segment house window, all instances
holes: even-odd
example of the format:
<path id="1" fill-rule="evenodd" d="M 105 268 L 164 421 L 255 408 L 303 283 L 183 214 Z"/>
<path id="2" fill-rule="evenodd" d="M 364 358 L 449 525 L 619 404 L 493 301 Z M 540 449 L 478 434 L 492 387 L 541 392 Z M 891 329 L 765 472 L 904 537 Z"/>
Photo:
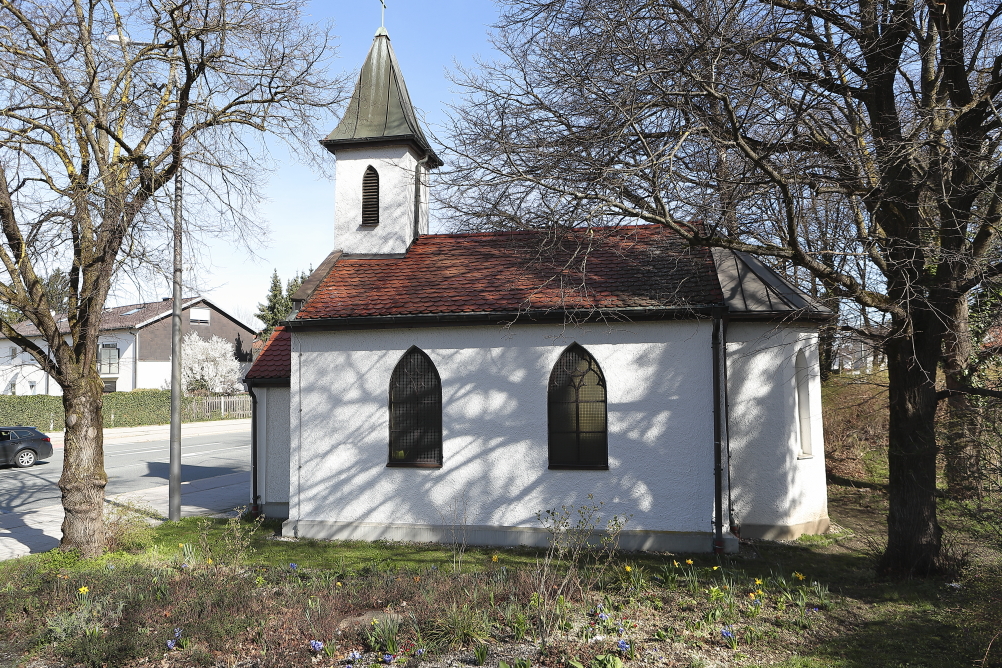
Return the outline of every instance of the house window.
<path id="1" fill-rule="evenodd" d="M 591 354 L 575 342 L 563 352 L 551 372 L 548 385 L 548 423 L 549 469 L 608 469 L 607 422 L 607 400 L 605 379 L 597 362 Z"/>
<path id="2" fill-rule="evenodd" d="M 119 350 L 116 343 L 104 343 L 99 350 L 99 373 L 103 375 L 106 374 L 119 374 Z"/>
<path id="3" fill-rule="evenodd" d="M 210 309 L 206 308 L 191 308 L 189 311 L 190 324 L 206 325 L 210 324 Z"/>
<path id="4" fill-rule="evenodd" d="M 810 383 L 809 370 L 805 354 L 802 349 L 796 354 L 795 369 L 796 397 L 797 409 L 797 419 L 800 451 L 799 456 L 803 458 L 813 457 L 810 403 Z"/>
<path id="5" fill-rule="evenodd" d="M 8 353 L 9 359 L 12 361 L 16 360 L 20 352 L 18 347 L 14 346 L 8 348 Z"/>
<path id="6" fill-rule="evenodd" d="M 378 173 L 370 164 L 365 171 L 362 183 L 362 219 L 361 224 L 365 226 L 376 226 L 379 222 L 379 178 Z"/>
<path id="7" fill-rule="evenodd" d="M 106 380 L 102 383 L 104 384 L 103 391 L 105 393 L 111 393 L 116 391 L 117 385 L 117 380 Z"/>
<path id="8" fill-rule="evenodd" d="M 391 376 L 389 392 L 390 430 L 388 466 L 441 467 L 443 458 L 442 451 L 442 390 L 440 377 L 432 360 L 419 348 L 411 347 L 403 356 L 396 366 Z"/>
<path id="9" fill-rule="evenodd" d="M 33 395 L 37 394 L 36 390 L 37 384 L 35 381 L 29 381 L 28 385 L 29 387 L 29 394 Z"/>

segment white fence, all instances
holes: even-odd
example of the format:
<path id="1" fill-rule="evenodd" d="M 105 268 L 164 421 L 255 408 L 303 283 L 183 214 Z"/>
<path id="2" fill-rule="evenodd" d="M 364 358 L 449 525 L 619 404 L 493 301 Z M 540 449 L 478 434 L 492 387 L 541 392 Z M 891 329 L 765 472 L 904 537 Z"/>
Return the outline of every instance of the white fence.
<path id="1" fill-rule="evenodd" d="M 214 419 L 241 418 L 252 418 L 252 404 L 250 395 L 235 395 L 233 396 L 221 396 L 189 397 L 185 399 L 184 414 L 182 418 L 186 421 L 198 421 Z"/>

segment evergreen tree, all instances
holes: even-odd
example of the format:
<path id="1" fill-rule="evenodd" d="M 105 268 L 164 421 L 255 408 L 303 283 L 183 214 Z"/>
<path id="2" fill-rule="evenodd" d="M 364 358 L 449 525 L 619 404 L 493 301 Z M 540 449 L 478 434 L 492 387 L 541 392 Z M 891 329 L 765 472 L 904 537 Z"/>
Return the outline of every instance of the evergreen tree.
<path id="1" fill-rule="evenodd" d="M 288 281 L 286 289 L 286 295 L 290 302 L 290 307 L 292 297 L 306 279 L 314 272 L 311 264 L 309 271 L 305 272 L 301 272 L 293 278 Z"/>
<path id="2" fill-rule="evenodd" d="M 57 267 L 44 279 L 43 288 L 52 309 L 59 313 L 63 313 L 68 310 L 70 291 L 69 277 L 62 269 Z"/>
<path id="3" fill-rule="evenodd" d="M 282 282 L 276 269 L 274 269 L 265 304 L 258 303 L 258 312 L 254 315 L 266 325 L 259 335 L 263 339 L 267 339 L 278 324 L 288 318 L 292 305 L 290 297 L 292 293 L 283 291 Z"/>
<path id="4" fill-rule="evenodd" d="M 292 308 L 292 296 L 313 271 L 312 264 L 308 272 L 300 272 L 287 282 L 284 294 L 282 288 L 282 282 L 276 268 L 273 272 L 271 282 L 265 304 L 258 304 L 258 311 L 255 315 L 266 325 L 259 335 L 263 339 L 267 339 L 278 325 L 289 318 Z"/>

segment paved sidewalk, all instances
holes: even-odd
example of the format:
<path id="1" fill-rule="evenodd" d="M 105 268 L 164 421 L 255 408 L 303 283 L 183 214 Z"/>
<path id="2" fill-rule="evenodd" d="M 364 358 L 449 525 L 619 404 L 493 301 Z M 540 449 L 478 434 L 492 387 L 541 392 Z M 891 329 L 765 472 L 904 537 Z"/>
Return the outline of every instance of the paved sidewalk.
<path id="1" fill-rule="evenodd" d="M 57 547 L 62 534 L 63 509 L 61 505 L 54 505 L 33 511 L 0 515 L 0 561 L 32 553 L 47 551 Z M 250 472 L 241 472 L 182 483 L 182 516 L 220 514 L 248 504 L 250 492 Z M 113 495 L 106 498 L 106 512 L 116 505 L 132 503 L 148 506 L 165 519 L 168 513 L 168 484 L 163 484 L 147 489 Z"/>
<path id="2" fill-rule="evenodd" d="M 120 428 L 104 428 L 104 443 L 141 442 L 168 439 L 170 425 L 155 425 L 151 426 Z M 228 420 L 182 423 L 181 428 L 182 436 L 189 436 L 206 435 L 239 431 L 249 431 L 251 427 L 251 419 L 235 419 Z M 48 433 L 54 448 L 62 448 L 64 440 L 64 432 Z"/>
<path id="3" fill-rule="evenodd" d="M 0 514 L 0 560 L 46 551 L 57 547 L 62 534 L 63 507 L 57 504 L 31 511 Z M 182 516 L 220 514 L 248 504 L 250 493 L 250 472 L 241 472 L 206 478 L 182 483 Z M 165 519 L 168 513 L 168 484 L 164 483 L 147 489 L 106 496 L 106 511 L 116 504 L 135 503 L 148 506 Z M 169 425 L 151 427 L 105 429 L 105 442 L 140 442 L 169 438 Z M 182 424 L 182 436 L 192 436 L 250 430 L 250 419 L 191 423 Z M 52 438 L 54 447 L 62 447 L 62 434 L 58 443 Z"/>

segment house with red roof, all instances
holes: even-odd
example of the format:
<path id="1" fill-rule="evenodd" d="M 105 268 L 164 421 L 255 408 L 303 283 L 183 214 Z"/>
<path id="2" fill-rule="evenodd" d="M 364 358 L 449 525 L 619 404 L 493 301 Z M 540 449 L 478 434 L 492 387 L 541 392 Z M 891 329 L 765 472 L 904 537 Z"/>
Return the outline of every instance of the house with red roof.
<path id="1" fill-rule="evenodd" d="M 686 551 L 736 550 L 738 537 L 791 538 L 828 529 L 818 361 L 818 328 L 832 313 L 754 257 L 723 249 L 691 248 L 671 231 L 648 225 L 550 231 L 428 234 L 428 171 L 441 165 L 418 123 L 388 36 L 383 28 L 377 32 L 344 117 L 322 144 L 336 157 L 334 240 L 336 247 L 294 295 L 294 314 L 274 332 L 245 378 L 254 398 L 252 501 L 260 512 L 284 519 L 284 535 L 317 538 L 452 541 L 458 530 L 469 545 L 545 545 L 549 535 L 537 518 L 548 510 L 602 503 L 604 517 L 628 518 L 619 542 L 626 549 Z"/>
<path id="2" fill-rule="evenodd" d="M 172 300 L 164 300 L 105 308 L 102 314 L 98 344 L 98 369 L 106 392 L 157 389 L 169 386 L 170 377 Z M 182 336 L 194 331 L 206 341 L 215 335 L 234 344 L 235 357 L 242 362 L 250 362 L 250 347 L 255 335 L 254 331 L 209 300 L 199 296 L 183 299 L 181 329 Z M 0 386 L 3 394 L 31 395 L 36 394 L 61 395 L 61 388 L 41 367 L 33 357 L 6 338 L 0 337 Z M 41 334 L 33 324 L 24 322 L 15 326 L 16 330 L 33 341 L 44 350 L 48 348 Z M 56 319 L 61 331 L 70 336 L 69 323 L 65 314 L 56 314 Z"/>

